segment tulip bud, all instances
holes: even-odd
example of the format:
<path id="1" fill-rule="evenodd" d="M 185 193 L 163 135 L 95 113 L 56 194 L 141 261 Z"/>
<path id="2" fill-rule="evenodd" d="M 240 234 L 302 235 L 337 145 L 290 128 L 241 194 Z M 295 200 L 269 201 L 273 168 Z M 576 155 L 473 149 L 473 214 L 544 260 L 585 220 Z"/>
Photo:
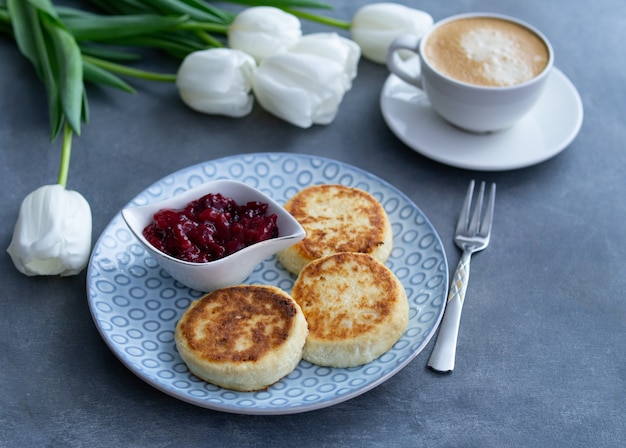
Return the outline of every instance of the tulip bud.
<path id="1" fill-rule="evenodd" d="M 388 49 L 392 41 L 401 34 L 413 34 L 420 37 L 433 25 L 433 18 L 425 12 L 395 3 L 373 3 L 360 8 L 353 17 L 351 28 L 352 39 L 360 46 L 363 56 L 372 61 L 383 64 L 385 63 Z"/>
<path id="2" fill-rule="evenodd" d="M 229 27 L 228 34 L 228 44 L 230 48 L 236 49 L 246 52 L 260 62 L 265 58 L 271 55 L 286 51 L 292 47 L 302 35 L 301 24 L 298 18 L 277 8 L 268 6 L 260 6 L 245 9 L 237 15 Z"/>
<path id="3" fill-rule="evenodd" d="M 256 67 L 254 59 L 242 51 L 220 48 L 199 51 L 189 54 L 183 61 L 178 71 L 176 83 L 182 101 L 194 110 L 205 113 L 223 115 L 233 117 L 241 117 L 250 113 L 252 109 L 254 100 L 251 91 L 251 85 L 252 75 Z"/>
<path id="4" fill-rule="evenodd" d="M 330 60 L 340 64 L 343 68 L 344 72 L 344 89 L 349 90 L 352 85 L 352 81 L 356 76 L 361 52 L 360 48 L 354 41 L 340 36 L 336 33 L 315 33 L 305 35 L 291 48 L 290 52 L 316 55 Z"/>
<path id="5" fill-rule="evenodd" d="M 345 93 L 344 84 L 344 71 L 342 66 L 338 63 L 316 55 L 287 52 L 274 55 L 265 59 L 258 68 L 253 79 L 253 91 L 258 101 L 265 110 L 299 127 L 307 128 L 314 124 L 329 124 L 334 118 Z"/>
<path id="6" fill-rule="evenodd" d="M 15 266 L 19 271 L 28 276 L 43 275 L 57 275 L 66 276 L 78 274 L 87 264 L 91 248 L 92 217 L 89 204 L 78 192 L 66 190 L 62 185 L 44 185 L 28 195 L 22 202 L 12 240 L 7 251 L 10 255 Z"/>

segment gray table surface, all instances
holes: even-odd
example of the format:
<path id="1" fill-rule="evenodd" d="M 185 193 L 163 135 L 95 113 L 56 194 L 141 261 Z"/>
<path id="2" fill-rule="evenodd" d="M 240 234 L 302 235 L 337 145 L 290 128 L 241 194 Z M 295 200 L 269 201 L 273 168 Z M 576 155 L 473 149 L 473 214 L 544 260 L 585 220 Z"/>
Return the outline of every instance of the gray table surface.
<path id="1" fill-rule="evenodd" d="M 542 164 L 512 171 L 478 172 L 450 167 L 421 156 L 399 141 L 383 122 L 378 99 L 388 73 L 385 67 L 361 60 L 358 77 L 332 124 L 303 130 L 276 119 L 257 107 L 247 118 L 231 119 L 196 114 L 183 105 L 172 85 L 136 81 L 137 95 L 90 88 L 91 120 L 74 144 L 69 187 L 82 193 L 93 207 L 93 241 L 125 203 L 153 182 L 178 169 L 227 155 L 276 151 L 324 156 L 354 165 L 383 178 L 412 199 L 428 217 L 442 237 L 451 270 L 459 257 L 451 237 L 465 186 L 471 178 L 498 182 L 498 198 L 491 246 L 473 259 L 472 277 L 463 316 L 456 370 L 447 376 L 434 373 L 425 366 L 434 341 L 405 368 L 377 388 L 344 403 L 312 412 L 279 416 L 253 416 L 224 413 L 190 405 L 162 393 L 135 376 L 107 348 L 91 318 L 86 295 L 86 272 L 73 277 L 25 277 L 15 270 L 7 253 L 0 257 L 3 278 L 0 289 L 0 446 L 164 447 L 169 446 L 446 446 L 450 447 L 559 446 L 611 447 L 626 446 L 626 271 L 624 267 L 626 207 L 626 52 L 626 4 L 621 0 L 524 0 L 455 0 L 436 2 L 403 0 L 408 5 L 429 11 L 435 19 L 466 11 L 492 11 L 517 16 L 539 27 L 550 37 L 556 53 L 556 64 L 577 87 L 586 111 L 581 132 L 563 153 Z M 0 37 L 0 181 L 2 185 L 0 247 L 8 247 L 21 200 L 38 186 L 55 182 L 61 145 L 49 143 L 46 97 L 30 66 L 7 37 Z M 348 19 L 365 0 L 337 1 L 332 16 Z M 173 73 L 177 63 L 162 57 L 147 57 L 144 67 Z M 304 23 L 306 32 L 320 28 Z"/>

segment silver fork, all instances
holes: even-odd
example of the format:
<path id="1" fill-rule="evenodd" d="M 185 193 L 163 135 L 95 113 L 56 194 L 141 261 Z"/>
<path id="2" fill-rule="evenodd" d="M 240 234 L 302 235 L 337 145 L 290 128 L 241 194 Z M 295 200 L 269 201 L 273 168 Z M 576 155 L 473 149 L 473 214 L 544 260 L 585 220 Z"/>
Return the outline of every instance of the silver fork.
<path id="1" fill-rule="evenodd" d="M 437 372 L 449 372 L 454 369 L 458 334 L 462 309 L 469 279 L 471 254 L 484 249 L 489 245 L 495 201 L 496 183 L 491 184 L 488 200 L 484 211 L 483 206 L 485 194 L 485 182 L 481 182 L 480 189 L 473 211 L 470 216 L 475 182 L 472 180 L 469 185 L 465 199 L 456 228 L 454 239 L 455 243 L 463 252 L 454 274 L 447 300 L 445 311 L 434 348 L 427 365 Z"/>

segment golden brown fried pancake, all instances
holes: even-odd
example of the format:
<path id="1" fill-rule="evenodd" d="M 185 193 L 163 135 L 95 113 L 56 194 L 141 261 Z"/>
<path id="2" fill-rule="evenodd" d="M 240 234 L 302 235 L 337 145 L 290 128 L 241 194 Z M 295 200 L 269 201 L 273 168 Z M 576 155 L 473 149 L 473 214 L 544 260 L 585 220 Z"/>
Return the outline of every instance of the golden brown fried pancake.
<path id="1" fill-rule="evenodd" d="M 190 305 L 177 324 L 175 338 L 177 349 L 192 373 L 205 381 L 226 388 L 241 391 L 261 390 L 276 382 L 291 372 L 301 359 L 307 331 L 307 324 L 299 306 L 288 294 L 276 287 L 257 285 L 242 285 L 215 290 Z"/>
<path id="2" fill-rule="evenodd" d="M 303 358 L 315 364 L 336 367 L 352 367 L 370 362 L 389 350 L 403 334 L 408 324 L 408 301 L 403 285 L 387 267 L 369 255 L 354 252 L 336 254 L 321 258 L 310 263 L 303 269 L 295 283 L 291 294 L 303 311 L 309 327 Z"/>
<path id="3" fill-rule="evenodd" d="M 381 262 L 385 262 L 391 253 L 393 236 L 390 221 L 382 205 L 370 194 L 362 190 L 341 185 L 324 184 L 307 187 L 296 194 L 285 204 L 285 208 L 304 228 L 306 232 L 305 239 L 278 254 L 278 260 L 289 271 L 297 275 L 307 263 L 327 255 L 340 252 L 356 252 L 369 254 Z"/>

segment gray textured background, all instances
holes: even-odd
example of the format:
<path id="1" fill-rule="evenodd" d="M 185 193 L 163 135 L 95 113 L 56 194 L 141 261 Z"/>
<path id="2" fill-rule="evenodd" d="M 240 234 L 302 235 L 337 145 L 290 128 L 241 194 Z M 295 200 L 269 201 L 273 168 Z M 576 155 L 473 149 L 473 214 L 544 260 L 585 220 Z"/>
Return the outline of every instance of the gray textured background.
<path id="1" fill-rule="evenodd" d="M 356 80 L 332 125 L 300 130 L 256 108 L 247 118 L 231 119 L 200 115 L 183 106 L 173 85 L 134 82 L 139 92 L 134 96 L 106 89 L 90 88 L 91 121 L 74 144 L 69 187 L 82 193 L 93 208 L 94 241 L 118 210 L 145 187 L 173 171 L 204 161 L 232 154 L 273 151 L 320 155 L 346 162 L 376 174 L 407 194 L 429 218 L 443 239 L 451 270 L 459 257 L 451 236 L 461 199 L 469 178 L 498 182 L 498 199 L 491 247 L 472 261 L 472 278 L 463 317 L 456 370 L 450 375 L 438 375 L 425 367 L 433 342 L 410 365 L 384 384 L 362 396 L 333 407 L 309 413 L 273 417 L 232 415 L 198 408 L 165 395 L 133 375 L 108 350 L 93 324 L 86 301 L 85 273 L 71 278 L 28 278 L 16 272 L 6 252 L 21 200 L 39 185 L 55 182 L 61 145 L 49 143 L 45 93 L 30 66 L 7 37 L 0 37 L 0 177 L 2 184 L 0 216 L 0 264 L 3 274 L 0 296 L 0 446 L 166 447 L 171 446 L 283 446 L 616 447 L 626 445 L 625 271 L 626 173 L 626 52 L 626 4 L 621 0 L 526 0 L 450 0 L 443 2 L 406 0 L 407 5 L 426 10 L 437 20 L 456 13 L 481 10 L 511 14 L 536 25 L 552 40 L 558 66 L 578 88 L 586 113 L 580 134 L 565 152 L 538 166 L 508 172 L 482 173 L 447 167 L 420 156 L 399 141 L 385 126 L 379 107 L 379 94 L 388 73 L 385 67 L 362 60 Z M 332 16 L 349 19 L 364 0 L 337 1 Z M 142 66 L 170 73 L 177 69 L 173 60 L 151 57 Z M 305 31 L 321 29 L 305 23 Z"/>

